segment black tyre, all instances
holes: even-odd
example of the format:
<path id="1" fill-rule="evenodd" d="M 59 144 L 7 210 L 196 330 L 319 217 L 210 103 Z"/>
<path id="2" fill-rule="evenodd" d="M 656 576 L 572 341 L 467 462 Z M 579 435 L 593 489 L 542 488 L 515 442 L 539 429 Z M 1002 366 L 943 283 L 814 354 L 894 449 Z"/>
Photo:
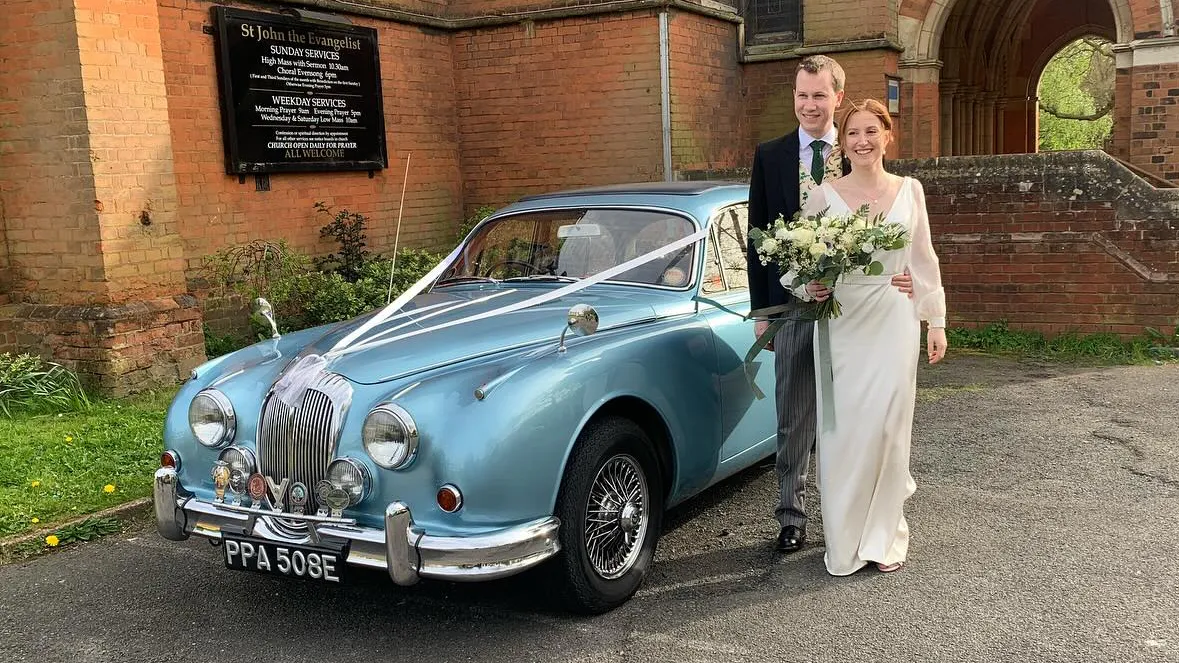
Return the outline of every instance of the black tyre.
<path id="1" fill-rule="evenodd" d="M 565 472 L 555 512 L 561 522 L 559 537 L 562 549 L 550 567 L 560 591 L 561 602 L 566 609 L 583 614 L 599 614 L 613 609 L 626 602 L 638 590 L 652 563 L 661 527 L 664 503 L 664 484 L 650 439 L 638 425 L 628 419 L 612 416 L 593 422 L 580 437 Z"/>

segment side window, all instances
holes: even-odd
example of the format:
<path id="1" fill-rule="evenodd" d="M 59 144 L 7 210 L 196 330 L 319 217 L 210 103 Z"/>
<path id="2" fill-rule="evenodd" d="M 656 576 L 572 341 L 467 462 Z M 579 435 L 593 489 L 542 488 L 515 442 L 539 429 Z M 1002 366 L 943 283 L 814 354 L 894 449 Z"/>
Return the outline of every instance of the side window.
<path id="1" fill-rule="evenodd" d="M 748 290 L 748 280 L 746 258 L 747 234 L 748 225 L 747 205 L 741 204 L 723 209 L 714 216 L 710 223 L 710 231 L 706 251 L 704 281 L 702 285 L 702 293 L 709 294 Z"/>

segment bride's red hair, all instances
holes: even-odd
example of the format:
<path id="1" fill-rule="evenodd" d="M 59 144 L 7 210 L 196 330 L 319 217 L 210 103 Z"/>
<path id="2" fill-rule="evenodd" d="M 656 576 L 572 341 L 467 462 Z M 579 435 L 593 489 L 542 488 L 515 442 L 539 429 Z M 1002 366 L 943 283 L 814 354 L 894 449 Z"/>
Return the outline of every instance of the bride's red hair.
<path id="1" fill-rule="evenodd" d="M 858 101 L 850 102 L 848 108 L 843 112 L 839 122 L 839 133 L 838 140 L 841 145 L 845 144 L 845 135 L 850 117 L 856 112 L 867 112 L 876 116 L 879 120 L 883 129 L 891 134 L 893 127 L 893 121 L 885 105 L 876 99 L 868 98 Z"/>

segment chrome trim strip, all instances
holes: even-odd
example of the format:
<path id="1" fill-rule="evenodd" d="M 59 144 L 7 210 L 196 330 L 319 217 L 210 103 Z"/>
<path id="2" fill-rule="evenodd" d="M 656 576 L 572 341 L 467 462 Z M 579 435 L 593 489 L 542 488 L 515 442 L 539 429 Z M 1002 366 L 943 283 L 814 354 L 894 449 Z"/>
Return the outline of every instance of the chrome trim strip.
<path id="1" fill-rule="evenodd" d="M 397 380 L 417 374 L 424 374 L 430 371 L 497 354 L 532 348 L 534 353 L 530 358 L 535 358 L 540 355 L 555 352 L 557 347 L 556 340 L 558 333 L 554 333 L 552 337 L 518 343 L 464 356 L 449 359 L 376 379 L 371 382 L 356 381 L 360 384 L 372 385 Z M 599 337 L 607 333 L 647 324 L 691 315 L 691 313 L 676 314 L 660 316 L 654 315 L 639 318 L 607 327 L 602 327 L 592 336 Z M 580 337 L 569 341 L 587 342 L 590 337 Z"/>

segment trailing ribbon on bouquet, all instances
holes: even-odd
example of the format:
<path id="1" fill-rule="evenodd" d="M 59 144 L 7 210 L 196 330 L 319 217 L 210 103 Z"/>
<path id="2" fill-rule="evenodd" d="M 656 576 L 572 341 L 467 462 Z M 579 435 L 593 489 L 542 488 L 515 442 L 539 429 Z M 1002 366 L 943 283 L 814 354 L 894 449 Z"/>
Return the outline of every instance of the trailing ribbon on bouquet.
<path id="1" fill-rule="evenodd" d="M 829 432 L 835 429 L 835 413 L 833 393 L 833 379 L 832 356 L 828 318 L 820 318 L 816 323 L 816 342 L 818 346 L 818 365 L 817 369 L 821 398 L 821 423 L 823 432 Z"/>
<path id="2" fill-rule="evenodd" d="M 457 257 L 462 247 L 458 247 L 437 266 L 371 319 L 338 342 L 325 356 L 331 358 L 383 345 L 414 336 L 490 317 L 506 314 L 553 300 L 577 292 L 707 238 L 708 231 L 707 226 L 693 234 L 662 246 L 623 263 L 555 290 L 503 307 L 425 328 L 417 329 L 395 337 L 376 339 L 386 332 L 358 341 L 363 335 L 386 320 L 434 281 Z"/>
<path id="3" fill-rule="evenodd" d="M 827 433 L 835 428 L 835 414 L 833 394 L 833 380 L 832 357 L 828 320 L 824 318 L 816 321 L 816 341 L 818 349 L 818 364 L 816 377 L 819 381 L 820 391 L 822 398 L 821 409 L 822 430 Z M 757 337 L 745 356 L 743 366 L 746 377 L 752 392 L 758 400 L 764 399 L 766 394 L 755 384 L 756 377 L 752 369 L 754 359 L 769 343 L 788 320 L 777 318 L 771 320 L 766 330 Z M 786 305 L 767 309 L 760 309 L 743 317 L 750 319 L 754 313 L 761 315 L 772 314 L 786 310 Z M 800 322 L 807 320 L 799 318 Z"/>

